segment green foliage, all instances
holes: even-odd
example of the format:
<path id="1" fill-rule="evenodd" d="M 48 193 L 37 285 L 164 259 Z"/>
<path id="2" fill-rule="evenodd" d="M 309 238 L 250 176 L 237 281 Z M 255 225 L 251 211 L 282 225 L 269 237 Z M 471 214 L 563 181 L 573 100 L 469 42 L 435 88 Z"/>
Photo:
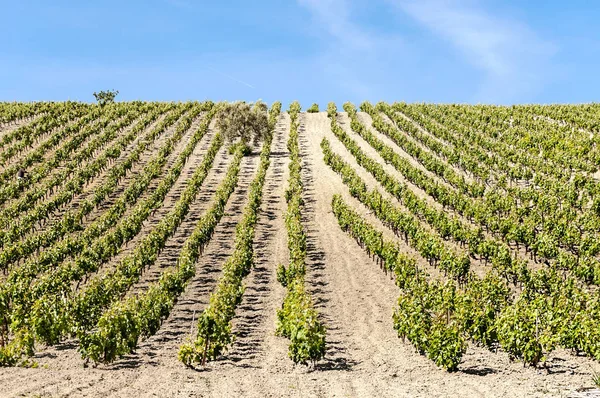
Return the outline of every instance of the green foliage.
<path id="1" fill-rule="evenodd" d="M 269 119 L 266 105 L 260 101 L 254 104 L 239 102 L 221 104 L 217 117 L 217 126 L 228 142 L 235 142 L 240 141 L 246 145 L 252 144 L 256 145 L 265 139 L 270 132 Z"/>
<path id="2" fill-rule="evenodd" d="M 600 373 L 596 372 L 593 372 L 592 376 L 592 380 L 595 386 L 599 388 L 600 388 Z"/>
<path id="3" fill-rule="evenodd" d="M 307 110 L 308 113 L 318 113 L 319 111 L 319 105 L 317 103 L 313 103 Z"/>
<path id="4" fill-rule="evenodd" d="M 277 313 L 278 320 L 277 329 L 277 333 L 291 340 L 289 347 L 288 355 L 294 363 L 306 364 L 309 362 L 314 363 L 324 357 L 326 347 L 325 342 L 326 332 L 325 328 L 319 320 L 317 312 L 314 308 L 309 296 L 304 287 L 304 278 L 295 278 L 287 287 L 288 293 L 285 298 L 282 308 Z"/>
<path id="5" fill-rule="evenodd" d="M 288 275 L 287 270 L 284 264 L 279 264 L 277 268 L 277 272 L 276 273 L 277 277 L 277 281 L 283 285 L 281 286 L 287 287 L 288 285 Z"/>
<path id="6" fill-rule="evenodd" d="M 116 303 L 103 314 L 99 321 L 95 331 L 86 339 L 82 339 L 81 350 L 83 355 L 95 361 L 110 362 L 134 349 L 140 337 L 153 335 L 159 328 L 162 320 L 168 315 L 178 296 L 183 292 L 186 283 L 195 273 L 195 262 L 201 252 L 212 236 L 214 229 L 224 213 L 224 208 L 235 187 L 237 180 L 236 174 L 239 170 L 239 161 L 242 155 L 238 155 L 222 184 L 218 187 L 213 205 L 198 222 L 195 229 L 186 241 L 179 256 L 177 268 L 163 274 L 157 283 L 151 285 L 146 293 L 129 299 L 125 304 Z M 208 173 L 222 144 L 222 137 L 217 133 L 201 167 L 197 168 L 188 185 L 188 190 L 198 190 L 204 177 Z M 111 334 L 111 329 L 117 327 L 113 324 L 124 317 L 129 325 L 136 325 L 135 330 L 138 332 L 118 335 Z"/>
<path id="7" fill-rule="evenodd" d="M 114 102 L 114 100 L 119 93 L 119 91 L 115 90 L 103 90 L 105 91 L 95 92 L 93 94 L 96 100 L 101 107 Z"/>
<path id="8" fill-rule="evenodd" d="M 507 307 L 499 317 L 498 335 L 501 346 L 509 355 L 513 359 L 519 359 L 534 366 L 541 362 L 545 361 L 547 353 L 553 350 L 557 343 L 558 336 L 548 301 L 545 297 L 539 297 L 531 301 L 520 297 L 513 306 Z"/>
<path id="9" fill-rule="evenodd" d="M 335 118 L 337 114 L 337 108 L 335 103 L 333 102 L 329 102 L 327 108 L 328 117 L 331 118 Z"/>
<path id="10" fill-rule="evenodd" d="M 287 146 L 290 156 L 288 187 L 284 195 L 288 206 L 285 216 L 285 223 L 288 234 L 289 264 L 287 268 L 281 264 L 277 270 L 277 279 L 288 290 L 282 307 L 277 313 L 278 320 L 277 327 L 277 333 L 290 339 L 288 355 L 295 363 L 307 364 L 309 362 L 314 363 L 324 357 L 326 346 L 325 340 L 326 332 L 324 325 L 319 321 L 317 312 L 314 308 L 309 294 L 305 289 L 304 277 L 306 272 L 306 235 L 302 224 L 303 188 L 301 172 L 302 170 L 298 140 L 298 129 L 299 125 L 298 116 L 302 106 L 297 102 L 290 104 L 291 128 Z"/>
<path id="11" fill-rule="evenodd" d="M 290 107 L 288 111 L 290 114 L 291 115 L 297 115 L 300 111 L 301 113 L 301 104 L 297 101 L 293 101 L 290 105 Z"/>

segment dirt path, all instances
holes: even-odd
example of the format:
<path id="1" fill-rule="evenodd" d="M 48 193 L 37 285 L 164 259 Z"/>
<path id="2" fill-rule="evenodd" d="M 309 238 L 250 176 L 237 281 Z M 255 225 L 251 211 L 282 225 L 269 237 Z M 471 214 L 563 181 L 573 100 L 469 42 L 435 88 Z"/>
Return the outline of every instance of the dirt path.
<path id="1" fill-rule="evenodd" d="M 285 295 L 285 289 L 277 280 L 276 271 L 278 264 L 287 264 L 289 260 L 289 253 L 287 245 L 287 231 L 285 225 L 285 213 L 287 206 L 285 199 L 285 191 L 288 185 L 289 169 L 289 153 L 287 148 L 290 126 L 290 116 L 286 113 L 281 115 L 276 128 L 271 147 L 271 163 L 266 175 L 261 210 L 255 231 L 255 267 L 244 281 L 246 290 L 233 322 L 233 329 L 236 339 L 231 349 L 224 360 L 218 366 L 253 369 L 259 371 L 290 368 L 291 363 L 287 357 L 287 339 L 275 335 L 277 318 L 276 313 L 281 306 Z"/>

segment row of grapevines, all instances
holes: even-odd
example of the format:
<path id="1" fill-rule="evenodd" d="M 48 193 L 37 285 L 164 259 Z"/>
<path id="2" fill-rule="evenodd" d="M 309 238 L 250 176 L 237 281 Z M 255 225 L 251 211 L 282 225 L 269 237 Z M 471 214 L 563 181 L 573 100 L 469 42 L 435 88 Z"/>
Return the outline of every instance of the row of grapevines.
<path id="1" fill-rule="evenodd" d="M 528 138 L 534 143 L 544 147 L 540 150 L 540 154 L 529 155 L 538 161 L 534 170 L 535 173 L 534 184 L 544 188 L 542 191 L 559 192 L 561 197 L 565 199 L 566 204 L 573 204 L 580 209 L 587 206 L 590 200 L 596 200 L 596 210 L 598 210 L 597 202 L 600 191 L 600 184 L 590 173 L 597 171 L 596 163 L 587 170 L 577 171 L 570 169 L 568 165 L 564 164 L 563 158 L 572 157 L 578 159 L 582 158 L 584 153 L 591 153 L 597 146 L 594 140 L 586 136 L 585 139 L 590 141 L 584 149 L 564 148 L 559 154 L 559 160 L 555 163 L 549 160 L 546 154 L 548 144 L 546 139 L 547 135 L 566 143 L 570 143 L 575 140 L 569 129 L 566 133 L 553 131 L 554 124 L 543 126 L 537 138 Z M 467 117 L 472 124 L 481 127 L 485 133 L 492 129 L 498 129 L 502 126 L 494 123 L 495 117 L 489 116 L 488 123 L 484 124 L 477 120 L 477 114 Z M 530 125 L 525 121 L 533 116 L 526 115 L 514 120 L 524 132 L 534 131 L 541 128 L 534 125 Z M 506 147 L 503 136 L 514 129 L 510 127 L 505 129 L 502 133 L 501 140 L 499 136 L 494 142 L 499 149 L 499 151 Z M 555 147 L 551 145 L 550 150 L 555 151 Z M 511 145 L 509 150 L 517 146 Z"/>
<path id="2" fill-rule="evenodd" d="M 45 251 L 37 258 L 32 258 L 21 266 L 13 270 L 2 286 L 0 293 L 5 303 L 4 316 L 5 325 L 9 325 L 12 330 L 29 330 L 25 326 L 32 322 L 33 317 L 31 310 L 36 298 L 43 297 L 49 300 L 53 297 L 51 293 L 61 289 L 71 290 L 67 280 L 71 274 L 65 272 L 65 266 L 58 268 L 64 272 L 57 273 L 57 277 L 53 279 L 46 276 L 32 285 L 37 275 L 51 267 L 56 267 L 66 256 L 74 256 L 78 250 L 87 249 L 92 242 L 92 238 L 99 236 L 113 225 L 125 211 L 127 202 L 133 200 L 143 192 L 148 183 L 138 185 L 133 183 L 133 191 L 125 192 L 121 197 L 121 206 L 117 206 L 104 213 L 101 218 L 85 230 L 83 234 L 67 238 Z M 174 143 L 168 143 L 158 156 L 162 157 L 169 153 Z M 139 153 L 130 160 L 139 159 Z M 120 170 L 124 173 L 131 165 Z M 147 136 L 148 144 L 154 140 Z M 157 173 L 154 169 L 147 173 Z M 93 205 L 88 207 L 88 211 L 93 209 Z M 158 134 L 155 130 L 154 134 L 150 133 L 149 136 Z M 111 183 L 116 186 L 116 180 Z M 144 150 L 145 146 L 139 150 Z M 4 329 L 8 331 L 8 326 Z"/>
<path id="3" fill-rule="evenodd" d="M 51 200 L 44 203 L 38 203 L 31 211 L 24 214 L 19 214 L 19 218 L 15 219 L 13 214 L 8 213 L 3 215 L 0 219 L 0 226 L 3 228 L 0 231 L 0 243 L 2 247 L 17 241 L 39 221 L 48 217 L 53 212 L 59 208 L 61 201 L 55 203 Z M 53 167 L 47 166 L 45 161 L 36 168 L 35 172 L 50 172 L 56 164 L 67 159 L 68 155 L 59 150 L 54 158 L 56 161 L 50 161 Z M 82 128 L 84 133 L 77 136 L 82 140 L 93 131 L 91 124 L 87 128 L 83 128 L 85 126 L 78 123 L 70 127 L 78 130 Z M 109 123 L 109 119 L 107 118 L 100 123 Z M 24 207 L 31 207 L 34 203 L 29 204 Z M 70 146 L 69 152 L 76 147 Z M 19 182 L 14 183 L 18 189 Z M 80 122 L 87 118 L 83 117 Z"/>
<path id="4" fill-rule="evenodd" d="M 381 125 L 383 119 L 374 111 L 377 110 L 384 113 L 396 126 L 426 147 L 449 163 L 454 165 L 478 180 L 482 184 L 487 183 L 490 178 L 490 170 L 488 165 L 481 165 L 480 163 L 488 159 L 487 156 L 483 157 L 478 153 L 474 156 L 472 152 L 467 150 L 462 150 L 456 147 L 440 141 L 427 133 L 421 132 L 419 128 L 411 124 L 411 121 L 417 123 L 418 126 L 429 132 L 437 126 L 432 123 L 427 124 L 423 119 L 420 114 L 411 113 L 412 107 L 408 107 L 408 112 L 403 108 L 402 113 L 410 118 L 410 120 L 406 120 L 398 116 L 390 106 L 384 103 L 377 103 L 376 108 L 367 102 L 363 102 L 359 108 L 375 117 L 373 122 Z"/>
<path id="5" fill-rule="evenodd" d="M 555 238 L 548 234 L 538 232 L 536 224 L 519 222 L 518 215 L 509 212 L 512 208 L 508 207 L 509 214 L 499 214 L 504 205 L 501 198 L 495 195 L 486 196 L 479 199 L 470 198 L 460 192 L 449 189 L 433 180 L 396 153 L 363 126 L 355 123 L 354 130 L 376 149 L 383 158 L 394 166 L 402 175 L 444 206 L 453 209 L 466 218 L 479 224 L 508 242 L 522 243 L 537 261 L 538 256 L 547 259 L 557 259 L 556 264 L 562 269 L 569 270 L 583 280 L 589 283 L 598 283 L 600 279 L 600 263 L 591 256 L 575 255 L 559 248 Z M 353 141 L 340 129 L 338 135 L 344 143 Z M 333 104 L 332 112 L 336 112 Z"/>
<path id="6" fill-rule="evenodd" d="M 461 291 L 451 282 L 428 282 L 426 277 L 417 270 L 412 260 L 407 260 L 394 243 L 384 240 L 382 234 L 367 223 L 344 203 L 340 196 L 335 196 L 333 202 L 333 208 L 341 228 L 350 233 L 368 252 L 380 258 L 381 263 L 396 274 L 396 281 L 401 290 L 398 307 L 394 315 L 394 326 L 400 337 L 407 338 L 421 354 L 425 354 L 438 365 L 450 370 L 456 369 L 469 339 L 494 350 L 499 347 L 506 351 L 512 359 L 518 359 L 534 366 L 545 360 L 547 355 L 558 345 L 595 356 L 599 354 L 598 331 L 594 331 L 593 320 L 598 319 L 600 307 L 597 301 L 584 302 L 585 293 L 575 287 L 571 280 L 565 285 L 563 280 L 551 274 L 545 274 L 546 278 L 538 278 L 540 285 L 536 289 L 528 289 L 512 304 L 507 286 L 492 272 L 482 279 L 473 279 Z M 552 286 L 553 295 L 544 290 L 555 284 L 561 284 L 566 288 L 561 290 L 556 286 Z M 576 319 L 582 323 L 574 325 L 567 319 Z"/>
<path id="7" fill-rule="evenodd" d="M 378 116 L 376 109 L 383 112 L 392 120 L 396 119 L 394 112 L 400 112 L 408 117 L 423 129 L 432 135 L 432 138 L 422 133 L 413 135 L 414 137 L 450 162 L 456 164 L 468 173 L 472 174 L 487 183 L 496 184 L 504 183 L 496 176 L 495 181 L 488 181 L 492 176 L 492 170 L 498 171 L 502 170 L 510 180 L 515 181 L 526 177 L 531 179 L 533 172 L 523 166 L 511 164 L 505 158 L 500 156 L 495 152 L 488 149 L 480 148 L 473 135 L 455 134 L 452 128 L 444 122 L 439 121 L 432 118 L 415 105 L 408 105 L 404 103 L 395 103 L 393 107 L 383 103 L 378 103 L 374 108 L 369 102 L 363 102 L 359 108 L 373 116 Z"/>
<path id="8" fill-rule="evenodd" d="M 530 105 L 530 109 L 535 114 L 551 118 L 557 122 L 566 123 L 574 127 L 590 132 L 596 133 L 600 131 L 600 109 L 597 104 L 593 104 L 570 105 Z"/>
<path id="9" fill-rule="evenodd" d="M 106 363 L 111 362 L 136 348 L 140 338 L 152 336 L 158 330 L 163 319 L 167 317 L 177 298 L 183 291 L 188 280 L 195 275 L 195 263 L 212 237 L 214 230 L 224 213 L 225 206 L 238 181 L 230 174 L 217 189 L 214 202 L 210 208 L 200 219 L 193 232 L 187 239 L 179 256 L 176 269 L 167 271 L 143 293 L 130 297 L 126 300 L 114 302 L 101 316 L 94 330 L 80 336 L 80 351 L 84 358 Z M 215 157 L 223 142 L 222 136 L 218 132 L 202 164 L 192 178 L 192 185 L 195 179 L 200 179 L 211 167 Z M 237 172 L 239 168 L 232 169 Z"/>
<path id="10" fill-rule="evenodd" d="M 228 257 L 223 266 L 223 273 L 214 292 L 210 295 L 210 303 L 198 320 L 198 332 L 194 341 L 184 343 L 180 348 L 178 355 L 179 359 L 187 366 L 192 366 L 199 363 L 204 366 L 207 360 L 215 359 L 232 343 L 231 322 L 235 314 L 235 310 L 241 301 L 244 291 L 243 278 L 249 274 L 253 265 L 254 257 L 254 233 L 262 198 L 263 188 L 267 170 L 270 164 L 271 145 L 273 136 L 274 119 L 271 119 L 270 130 L 264 140 L 257 173 L 250 185 L 247 203 L 244 208 L 241 221 L 237 224 L 233 254 Z M 240 147 L 235 155 L 241 158 L 244 148 Z M 281 104 L 276 102 L 276 114 L 280 111 Z M 272 110 L 271 114 L 276 117 Z"/>
<path id="11" fill-rule="evenodd" d="M 13 123 L 27 119 L 46 112 L 56 106 L 58 106 L 63 103 L 45 102 L 31 102 L 27 103 L 17 102 L 2 102 L 0 105 L 0 128 L 2 128 Z M 76 104 L 75 102 L 70 104 Z"/>
<path id="12" fill-rule="evenodd" d="M 350 165 L 343 161 L 341 157 L 332 151 L 327 139 L 323 139 L 321 144 L 325 163 L 341 176 L 343 181 L 348 187 L 351 194 L 368 207 L 397 235 L 401 231 L 407 244 L 411 240 L 411 244 L 432 265 L 439 265 L 444 271 L 448 272 L 460 281 L 466 281 L 470 279 L 468 258 L 452 253 L 439 239 L 423 229 L 415 219 L 396 207 L 376 190 L 368 191 L 366 185 Z M 394 196 L 414 215 L 431 226 L 445 239 L 451 238 L 463 245 L 468 245 L 470 255 L 492 263 L 493 267 L 508 281 L 526 283 L 531 282 L 531 276 L 526 263 L 511 256 L 510 249 L 504 244 L 483 236 L 480 229 L 474 229 L 460 220 L 432 207 L 424 200 L 419 198 L 407 187 L 383 172 L 382 174 L 375 174 L 377 179 L 388 192 Z M 359 165 L 365 162 L 359 160 Z"/>
<path id="13" fill-rule="evenodd" d="M 559 159 L 553 159 L 546 157 L 549 147 L 545 147 L 547 125 L 542 128 L 531 126 L 524 128 L 520 126 L 523 121 L 519 118 L 514 116 L 509 110 L 479 106 L 475 107 L 453 106 L 451 107 L 442 107 L 436 110 L 447 114 L 453 123 L 468 129 L 473 133 L 480 144 L 490 146 L 492 151 L 496 152 L 510 162 L 517 165 L 525 165 L 535 170 L 543 171 L 544 175 L 552 175 L 563 180 L 568 180 L 573 170 L 570 164 L 563 165 Z M 429 107 L 425 107 L 428 112 L 434 110 Z"/>
<path id="14" fill-rule="evenodd" d="M 439 266 L 443 271 L 448 272 L 460 281 L 467 281 L 470 271 L 470 260 L 468 255 L 458 253 L 448 248 L 440 238 L 423 228 L 416 218 L 394 206 L 391 201 L 387 200 L 376 190 L 369 192 L 365 184 L 350 168 L 346 168 L 346 172 L 343 181 L 349 185 L 351 193 L 373 210 L 377 216 L 390 226 L 396 235 L 402 233 L 406 242 L 413 247 L 433 266 Z M 385 181 L 384 185 L 390 186 L 392 192 L 396 192 L 397 183 L 382 173 L 381 166 L 367 157 L 358 146 L 343 130 L 337 123 L 336 118 L 331 117 L 331 130 L 353 154 L 360 164 L 371 165 L 367 169 L 381 171 L 373 174 L 379 179 Z M 340 158 L 332 153 L 328 142 L 325 138 L 321 144 L 325 157 L 325 164 L 335 164 L 334 169 L 341 171 L 344 165 Z M 332 107 L 330 114 L 335 113 Z M 353 178 L 349 182 L 348 177 Z"/>
<path id="15" fill-rule="evenodd" d="M 524 152 L 504 138 L 504 132 L 512 128 L 513 118 L 509 116 L 498 124 L 492 122 L 493 116 L 483 108 L 474 109 L 455 105 L 447 106 L 413 105 L 394 104 L 393 108 L 400 111 L 414 107 L 416 111 L 433 120 L 439 128 L 431 132 L 437 135 L 441 131 L 446 131 L 444 135 L 464 143 L 473 150 L 482 150 L 490 160 L 486 161 L 490 167 L 505 173 L 508 177 L 516 182 L 522 179 L 531 180 L 535 183 L 542 182 L 541 176 L 550 176 L 566 183 L 570 177 L 572 171 L 558 166 L 551 161 L 547 161 L 541 157 Z"/>
<path id="16" fill-rule="evenodd" d="M 424 150 L 418 145 L 408 139 L 407 135 L 401 133 L 396 129 L 376 118 L 373 124 L 407 153 L 414 158 L 428 170 L 438 176 L 444 181 L 456 188 L 461 192 L 472 197 L 480 197 L 484 194 L 485 186 L 479 183 L 469 183 L 463 176 L 456 173 L 454 169 L 444 162 L 439 160 L 429 152 Z M 396 123 L 402 131 L 410 132 L 412 136 L 419 133 L 418 129 L 411 123 L 407 120 L 402 118 L 394 118 Z M 356 111 L 355 107 L 350 103 L 344 103 L 344 110 L 350 114 L 355 115 Z M 354 118 L 352 124 L 357 123 Z"/>
<path id="17" fill-rule="evenodd" d="M 435 234 L 430 232 L 421 226 L 420 222 L 414 217 L 393 204 L 390 200 L 386 199 L 376 189 L 369 191 L 366 185 L 349 165 L 345 164 L 339 156 L 331 151 L 329 143 L 325 137 L 321 143 L 325 163 L 331 166 L 333 170 L 341 175 L 344 183 L 349 187 L 350 193 L 362 203 L 373 211 L 376 216 L 398 236 L 402 234 L 406 243 L 420 253 L 423 258 L 427 259 L 431 266 L 440 267 L 444 272 L 449 273 L 460 282 L 465 282 L 473 277 L 470 271 L 470 260 L 468 256 L 457 252 L 447 247 L 441 239 Z"/>
<path id="18" fill-rule="evenodd" d="M 66 213 L 56 222 L 41 233 L 35 233 L 25 236 L 34 227 L 35 223 L 44 219 L 49 215 L 44 210 L 50 207 L 56 209 L 69 203 L 88 181 L 107 167 L 110 160 L 118 158 L 126 147 L 147 124 L 138 125 L 114 145 L 107 150 L 93 162 L 78 170 L 75 178 L 71 180 L 72 189 L 60 193 L 47 202 L 41 203 L 24 217 L 16 232 L 23 239 L 19 240 L 13 238 L 0 254 L 0 265 L 7 267 L 24 257 L 36 252 L 42 247 L 46 247 L 69 233 L 81 228 L 84 218 L 88 214 L 115 190 L 120 179 L 124 177 L 146 149 L 165 128 L 175 122 L 186 109 L 181 109 L 168 117 L 141 140 L 125 162 L 112 169 L 104 183 L 94 190 L 93 196 L 80 203 L 78 208 Z M 58 261 L 56 252 L 44 251 L 38 264 Z M 59 251 L 73 254 L 74 245 L 68 238 L 60 243 L 62 247 Z M 160 114 L 156 113 L 145 120 L 149 123 Z M 7 230 L 2 236 L 9 238 Z"/>
<path id="19" fill-rule="evenodd" d="M 177 125 L 176 132 L 159 151 L 154 159 L 147 166 L 135 182 L 122 194 L 114 205 L 100 216 L 81 236 L 77 243 L 81 249 L 76 253 L 70 252 L 72 259 L 37 279 L 23 295 L 25 302 L 30 304 L 29 315 L 34 321 L 32 326 L 36 337 L 49 344 L 56 343 L 67 330 L 66 318 L 55 315 L 59 314 L 66 315 L 66 310 L 58 303 L 71 289 L 71 285 L 75 280 L 78 284 L 82 280 L 87 281 L 88 276 L 99 269 L 101 265 L 117 254 L 121 247 L 140 232 L 144 222 L 153 210 L 159 207 L 179 176 L 187 159 L 206 132 L 213 114 L 211 112 L 180 154 L 175 164 L 170 168 L 156 190 L 146 199 L 136 204 L 131 213 L 124 217 L 128 201 L 135 201 L 148 187 L 151 181 L 158 177 L 175 145 L 189 128 L 201 108 L 196 105 Z M 112 226 L 108 232 L 102 233 L 106 226 Z M 22 316 L 25 316 L 22 304 L 20 308 Z M 54 311 L 49 315 L 49 309 Z M 214 157 L 212 151 L 209 155 Z"/>
<path id="20" fill-rule="evenodd" d="M 291 118 L 290 136 L 287 145 L 290 156 L 288 188 L 286 194 L 287 210 L 285 214 L 285 222 L 288 235 L 289 263 L 287 268 L 283 265 L 279 266 L 277 274 L 279 282 L 288 289 L 281 309 L 277 311 L 278 322 L 277 327 L 277 333 L 291 339 L 287 355 L 296 363 L 316 362 L 325 355 L 326 348 L 325 341 L 326 331 L 324 325 L 319 321 L 317 312 L 314 308 L 309 292 L 305 290 L 306 256 L 306 235 L 302 224 L 303 188 L 301 177 L 302 170 L 298 140 L 299 114 L 301 107 L 297 101 L 290 105 L 289 113 Z"/>
<path id="21" fill-rule="evenodd" d="M 600 156 L 594 137 L 587 132 L 574 129 L 573 127 L 552 121 L 545 117 L 540 117 L 531 111 L 530 107 L 517 106 L 508 108 L 496 107 L 483 109 L 490 109 L 496 114 L 503 113 L 511 119 L 503 124 L 510 126 L 502 134 L 511 134 L 506 138 L 515 139 L 514 145 L 521 150 L 536 156 L 540 156 L 557 165 L 576 171 L 594 172 L 600 164 Z"/>
<path id="22" fill-rule="evenodd" d="M 92 157 L 102 147 L 117 138 L 122 129 L 126 128 L 143 113 L 147 112 L 146 108 L 130 107 L 123 117 L 107 125 L 102 132 L 94 136 L 93 132 L 102 126 L 94 126 L 94 129 L 84 129 L 58 150 L 52 158 L 44 162 L 42 166 L 31 173 L 25 181 L 20 181 L 0 188 L 0 204 L 11 198 L 19 198 L 19 200 L 9 204 L 0 212 L 0 219 L 13 218 L 31 208 L 41 198 L 51 195 L 57 186 L 64 184 L 63 189 L 71 189 L 71 182 L 68 178 L 72 173 L 77 172 L 84 167 L 84 162 Z M 113 116 L 109 114 L 106 118 L 111 119 L 117 118 L 118 114 Z M 82 148 L 83 140 L 89 140 L 88 144 Z M 24 192 L 25 187 L 31 187 L 28 191 Z M 62 163 L 67 160 L 66 164 Z"/>
<path id="23" fill-rule="evenodd" d="M 446 124 L 450 125 L 453 122 L 441 122 L 432 121 L 430 117 L 418 111 L 416 106 L 408 105 L 403 103 L 395 104 L 393 108 L 382 103 L 377 103 L 377 109 L 384 111 L 388 116 L 393 117 L 391 114 L 394 110 L 399 111 L 408 116 L 419 125 L 433 134 L 444 139 L 445 143 L 439 145 L 447 151 L 451 151 L 462 160 L 474 153 L 477 160 L 486 164 L 482 168 L 494 169 L 494 181 L 488 181 L 490 188 L 499 189 L 508 193 L 509 198 L 514 198 L 516 207 L 519 203 L 527 203 L 532 199 L 536 205 L 541 202 L 548 202 L 548 195 L 555 196 L 559 198 L 554 207 L 553 212 L 566 205 L 581 210 L 583 205 L 586 201 L 586 195 L 579 195 L 579 190 L 577 186 L 581 183 L 580 179 L 576 179 L 572 182 L 559 180 L 547 174 L 541 173 L 538 169 L 533 182 L 533 186 L 522 187 L 517 184 L 506 185 L 506 181 L 515 181 L 515 174 L 512 169 L 516 167 L 521 170 L 523 166 L 509 164 L 504 156 L 500 156 L 497 152 L 483 149 L 473 142 L 475 134 L 464 131 L 460 134 L 453 134 Z M 368 103 L 360 105 L 362 108 L 374 110 Z M 530 179 L 534 174 L 535 170 L 527 168 Z M 493 146 L 498 147 L 499 142 Z M 432 149 L 437 150 L 433 144 Z M 430 141 L 437 142 L 431 138 Z"/>
<path id="24" fill-rule="evenodd" d="M 76 119 L 91 111 L 93 107 L 88 105 L 71 102 L 64 103 L 58 103 L 48 107 L 45 113 L 39 118 L 30 123 L 20 127 L 5 134 L 0 138 L 0 147 L 2 151 L 12 148 L 11 142 L 17 141 L 17 147 L 21 141 L 31 145 L 45 135 L 54 129 L 64 125 L 75 119 Z"/>

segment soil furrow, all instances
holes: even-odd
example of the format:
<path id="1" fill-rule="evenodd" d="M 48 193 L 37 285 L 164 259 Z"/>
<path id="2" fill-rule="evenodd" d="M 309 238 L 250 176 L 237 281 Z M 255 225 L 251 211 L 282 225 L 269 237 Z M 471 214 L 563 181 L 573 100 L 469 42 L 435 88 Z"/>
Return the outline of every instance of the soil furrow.
<path id="1" fill-rule="evenodd" d="M 288 339 L 275 336 L 277 310 L 281 307 L 285 294 L 285 288 L 277 282 L 276 272 L 278 264 L 287 264 L 289 260 L 289 252 L 287 246 L 287 233 L 285 225 L 285 212 L 287 207 L 285 197 L 289 172 L 289 153 L 287 148 L 290 126 L 290 118 L 288 113 L 281 115 L 276 126 L 271 147 L 271 164 L 266 173 L 262 204 L 255 230 L 255 266 L 244 282 L 245 290 L 244 295 L 233 320 L 233 332 L 236 338 L 223 364 L 240 368 L 258 368 L 272 372 L 276 369 L 285 369 L 294 365 L 287 357 Z"/>

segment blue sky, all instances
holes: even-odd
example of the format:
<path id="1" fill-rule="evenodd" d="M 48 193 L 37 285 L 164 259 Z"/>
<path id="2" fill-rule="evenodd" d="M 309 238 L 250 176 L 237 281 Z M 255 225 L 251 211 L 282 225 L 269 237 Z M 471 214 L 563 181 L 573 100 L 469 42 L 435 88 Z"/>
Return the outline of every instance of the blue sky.
<path id="1" fill-rule="evenodd" d="M 284 0 L 206 2 L 190 0 L 16 1 L 0 0 L 3 17 L 0 26 L 0 101 L 67 100 L 93 101 L 92 92 L 103 89 L 119 89 L 119 100 L 186 100 L 191 99 L 289 101 L 298 100 L 303 104 L 352 101 L 358 103 L 364 100 L 489 103 L 573 103 L 599 101 L 600 89 L 600 2 L 591 1 L 407 0 Z"/>

